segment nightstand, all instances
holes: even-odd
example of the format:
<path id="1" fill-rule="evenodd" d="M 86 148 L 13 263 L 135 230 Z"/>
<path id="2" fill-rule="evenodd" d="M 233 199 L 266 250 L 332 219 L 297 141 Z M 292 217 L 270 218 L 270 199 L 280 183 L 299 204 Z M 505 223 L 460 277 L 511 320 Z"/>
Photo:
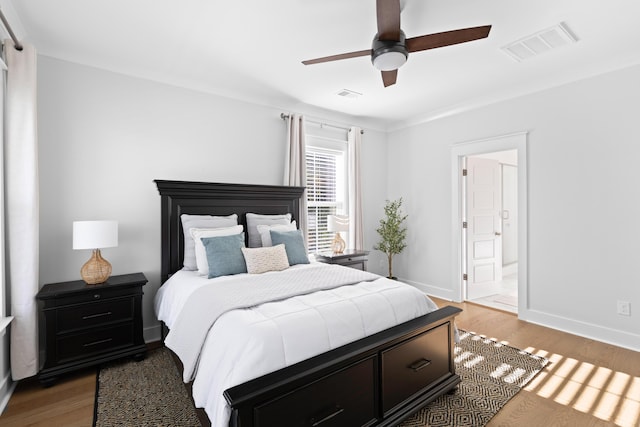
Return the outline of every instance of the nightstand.
<path id="1" fill-rule="evenodd" d="M 336 264 L 350 267 L 362 270 L 366 270 L 366 262 L 369 251 L 350 249 L 345 249 L 343 253 L 339 254 L 330 251 L 324 252 L 317 252 L 315 255 L 315 259 L 320 262 L 332 264 Z"/>
<path id="2" fill-rule="evenodd" d="M 59 375 L 119 358 L 132 356 L 137 360 L 142 360 L 146 353 L 146 347 L 143 337 L 142 312 L 142 288 L 148 281 L 143 273 L 112 276 L 104 284 L 88 285 L 82 280 L 43 285 L 37 295 L 39 319 L 40 355 L 41 369 L 38 376 L 41 383 L 46 386 L 53 384 Z"/>

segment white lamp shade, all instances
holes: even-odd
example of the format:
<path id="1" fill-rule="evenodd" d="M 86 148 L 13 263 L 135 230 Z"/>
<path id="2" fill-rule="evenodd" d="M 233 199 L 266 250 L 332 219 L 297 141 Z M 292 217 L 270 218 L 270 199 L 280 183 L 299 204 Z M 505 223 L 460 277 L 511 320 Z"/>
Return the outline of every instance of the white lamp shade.
<path id="1" fill-rule="evenodd" d="M 118 222 L 110 220 L 103 220 L 99 221 L 73 221 L 73 250 L 88 249 L 98 249 L 118 246 Z"/>
<path id="2" fill-rule="evenodd" d="M 349 232 L 349 217 L 346 215 L 327 215 L 327 230 L 330 232 Z"/>

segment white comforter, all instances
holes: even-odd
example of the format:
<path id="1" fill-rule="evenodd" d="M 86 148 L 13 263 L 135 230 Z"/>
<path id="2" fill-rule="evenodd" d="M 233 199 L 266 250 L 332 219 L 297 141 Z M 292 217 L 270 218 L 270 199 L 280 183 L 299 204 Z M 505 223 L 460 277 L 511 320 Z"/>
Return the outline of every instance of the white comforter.
<path id="1" fill-rule="evenodd" d="M 208 331 L 193 377 L 193 396 L 197 407 L 204 407 L 214 427 L 228 425 L 230 412 L 223 395 L 224 390 L 252 379 L 322 353 L 437 309 L 436 305 L 417 289 L 399 282 L 380 277 L 374 280 L 293 297 L 281 301 L 264 303 L 256 306 L 228 311 L 219 316 Z M 155 302 L 157 316 L 171 328 L 175 325 L 191 294 L 201 287 L 225 283 L 238 283 L 250 277 L 253 281 L 256 276 L 240 275 L 207 280 L 194 272 L 180 271 L 171 277 L 159 290 Z M 297 269 L 321 270 L 330 266 L 315 263 L 310 265 L 292 267 L 290 271 Z M 272 272 L 264 275 L 277 275 L 282 273 Z"/>

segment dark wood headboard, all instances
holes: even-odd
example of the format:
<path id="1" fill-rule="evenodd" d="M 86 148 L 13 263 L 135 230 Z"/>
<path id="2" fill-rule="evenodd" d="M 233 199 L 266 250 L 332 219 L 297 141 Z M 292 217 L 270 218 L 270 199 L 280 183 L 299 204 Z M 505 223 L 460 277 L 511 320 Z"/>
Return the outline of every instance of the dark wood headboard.
<path id="1" fill-rule="evenodd" d="M 304 191 L 304 187 L 216 183 L 158 180 L 154 180 L 161 196 L 161 243 L 162 247 L 161 264 L 161 282 L 166 281 L 170 275 L 181 269 L 183 263 L 184 239 L 180 215 L 185 214 L 212 215 L 225 216 L 234 213 L 238 215 L 238 222 L 246 227 L 246 213 L 273 214 L 282 214 L 291 213 L 294 219 L 299 219 L 302 195 Z"/>

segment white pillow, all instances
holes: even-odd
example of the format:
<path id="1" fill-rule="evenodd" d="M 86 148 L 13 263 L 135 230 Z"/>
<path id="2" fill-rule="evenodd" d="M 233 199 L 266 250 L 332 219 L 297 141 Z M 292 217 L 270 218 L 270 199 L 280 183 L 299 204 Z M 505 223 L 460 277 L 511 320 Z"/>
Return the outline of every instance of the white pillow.
<path id="1" fill-rule="evenodd" d="M 291 231 L 297 229 L 296 222 L 295 220 L 288 224 L 266 225 L 262 224 L 257 226 L 257 230 L 260 236 L 263 247 L 268 247 L 273 246 L 271 238 L 270 230 L 281 231 Z"/>
<path id="2" fill-rule="evenodd" d="M 248 239 L 248 247 L 260 247 L 262 242 L 259 234 L 257 230 L 257 225 L 265 225 L 288 224 L 291 222 L 292 215 L 290 213 L 273 215 L 267 214 L 263 214 L 247 213 L 246 216 Z"/>
<path id="3" fill-rule="evenodd" d="M 182 214 L 181 219 L 184 237 L 184 243 L 183 266 L 184 270 L 196 270 L 197 266 L 195 254 L 195 244 L 190 232 L 190 228 L 218 228 L 234 226 L 238 224 L 237 215 L 233 214 L 228 216 L 196 215 Z"/>
<path id="4" fill-rule="evenodd" d="M 271 271 L 279 271 L 289 268 L 289 263 L 284 243 L 279 245 L 259 248 L 241 248 L 243 254 L 245 259 L 248 274 L 259 274 Z"/>
<path id="5" fill-rule="evenodd" d="M 210 237 L 227 236 L 239 234 L 243 232 L 243 225 L 237 225 L 232 227 L 214 228 L 191 228 L 190 231 L 191 236 L 195 244 L 195 255 L 198 274 L 208 276 L 209 274 L 209 268 L 206 250 L 204 245 L 200 239 Z"/>

